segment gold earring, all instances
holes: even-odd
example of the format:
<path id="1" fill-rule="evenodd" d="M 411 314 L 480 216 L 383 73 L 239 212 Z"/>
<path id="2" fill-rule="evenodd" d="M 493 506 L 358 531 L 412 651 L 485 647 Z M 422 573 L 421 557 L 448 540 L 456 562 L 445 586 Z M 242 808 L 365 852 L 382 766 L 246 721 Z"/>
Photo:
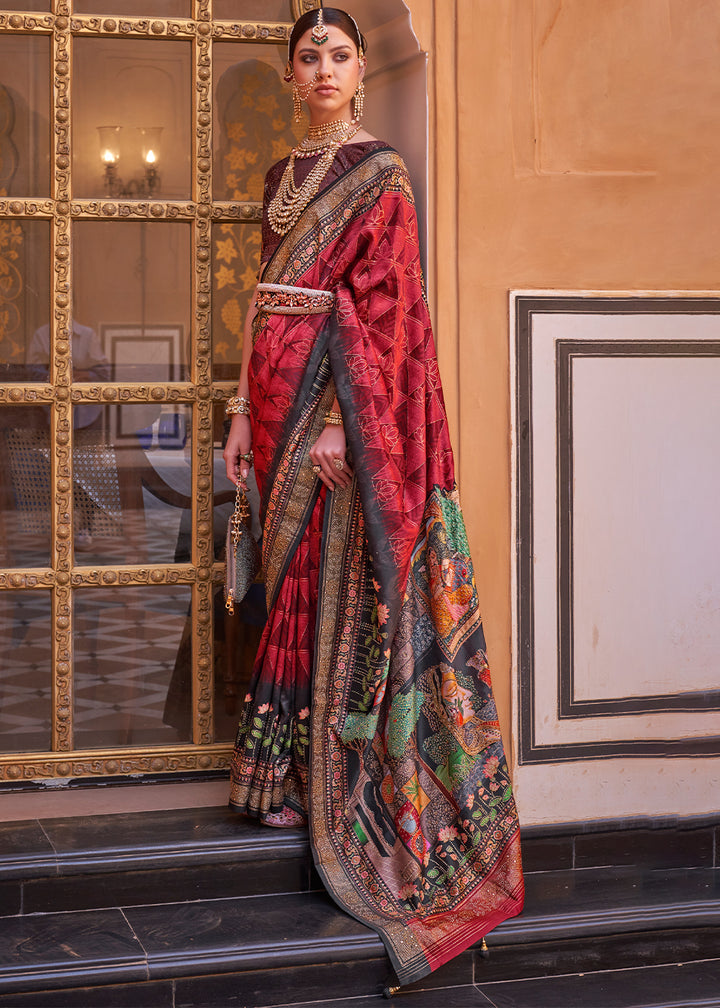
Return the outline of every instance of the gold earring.
<path id="1" fill-rule="evenodd" d="M 354 117 L 356 120 L 360 120 L 364 113 L 365 91 L 364 82 L 361 81 L 356 91 L 354 98 Z"/>

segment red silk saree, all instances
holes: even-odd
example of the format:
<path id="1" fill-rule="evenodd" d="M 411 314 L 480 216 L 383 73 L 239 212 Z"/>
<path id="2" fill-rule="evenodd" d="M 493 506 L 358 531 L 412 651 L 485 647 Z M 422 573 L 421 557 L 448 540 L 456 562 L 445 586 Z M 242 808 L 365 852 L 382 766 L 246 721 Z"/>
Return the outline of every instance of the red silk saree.
<path id="1" fill-rule="evenodd" d="M 312 847 L 319 874 L 338 905 L 381 934 L 401 984 L 415 981 L 479 940 L 501 921 L 520 912 L 523 899 L 518 823 L 492 693 L 474 575 L 454 477 L 453 461 L 420 263 L 414 204 L 406 169 L 395 151 L 376 144 L 313 200 L 270 258 L 262 282 L 334 292 L 334 309 L 326 314 L 284 315 L 261 311 L 256 320 L 249 374 L 256 472 L 262 500 L 263 554 L 269 615 L 237 739 L 232 768 L 231 806 L 262 819 L 286 808 L 308 811 Z M 335 394 L 341 406 L 355 480 L 349 489 L 328 493 L 314 475 L 308 454 Z"/>

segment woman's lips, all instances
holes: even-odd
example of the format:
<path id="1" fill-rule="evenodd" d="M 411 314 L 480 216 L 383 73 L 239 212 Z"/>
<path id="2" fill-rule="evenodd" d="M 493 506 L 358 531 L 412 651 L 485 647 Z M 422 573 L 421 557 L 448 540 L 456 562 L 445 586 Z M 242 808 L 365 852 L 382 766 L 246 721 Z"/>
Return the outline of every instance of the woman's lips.
<path id="1" fill-rule="evenodd" d="M 335 93 L 337 89 L 335 87 L 324 85 L 316 88 L 316 93 L 323 95 L 329 95 Z"/>

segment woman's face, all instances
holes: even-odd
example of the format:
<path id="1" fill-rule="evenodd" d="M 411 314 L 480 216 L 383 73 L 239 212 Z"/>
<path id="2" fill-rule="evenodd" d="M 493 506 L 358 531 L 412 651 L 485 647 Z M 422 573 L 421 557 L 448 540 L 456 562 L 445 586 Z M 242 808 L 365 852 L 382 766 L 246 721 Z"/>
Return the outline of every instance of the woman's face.
<path id="1" fill-rule="evenodd" d="M 311 40 L 311 30 L 307 31 L 299 40 L 293 56 L 293 70 L 296 82 L 301 86 L 310 83 L 315 77 L 317 82 L 307 98 L 311 122 L 315 124 L 341 119 L 352 120 L 352 101 L 358 86 L 364 75 L 365 69 L 360 62 L 356 42 L 336 26 L 327 24 L 328 40 L 319 46 Z"/>

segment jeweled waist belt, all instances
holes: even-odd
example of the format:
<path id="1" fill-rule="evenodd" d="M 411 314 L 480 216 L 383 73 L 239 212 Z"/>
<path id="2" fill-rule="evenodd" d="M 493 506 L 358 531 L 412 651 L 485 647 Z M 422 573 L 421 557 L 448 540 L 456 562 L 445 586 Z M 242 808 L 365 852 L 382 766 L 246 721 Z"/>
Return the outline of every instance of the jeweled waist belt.
<path id="1" fill-rule="evenodd" d="M 256 304 L 258 311 L 273 313 L 294 315 L 327 313 L 331 311 L 334 305 L 335 297 L 332 292 L 291 286 L 282 284 L 262 283 L 257 285 Z"/>

